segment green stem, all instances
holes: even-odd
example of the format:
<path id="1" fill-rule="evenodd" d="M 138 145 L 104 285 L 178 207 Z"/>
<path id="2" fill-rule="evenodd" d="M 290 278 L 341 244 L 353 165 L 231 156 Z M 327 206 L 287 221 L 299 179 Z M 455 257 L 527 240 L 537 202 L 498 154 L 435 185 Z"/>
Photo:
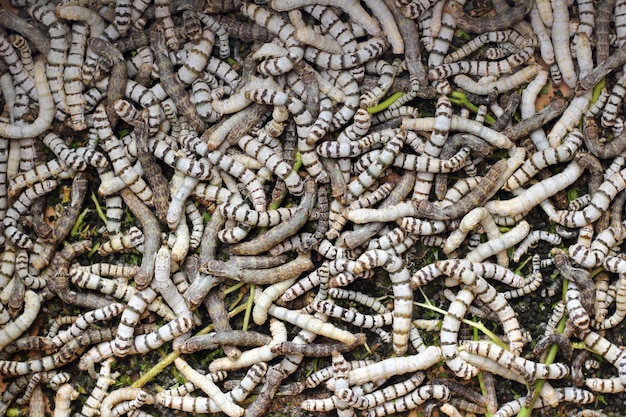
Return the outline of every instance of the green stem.
<path id="1" fill-rule="evenodd" d="M 88 207 L 86 209 L 82 211 L 78 217 L 76 222 L 73 227 L 70 233 L 70 236 L 74 236 L 78 235 L 80 227 L 81 227 L 84 221 L 85 216 L 91 211 Z"/>
<path id="2" fill-rule="evenodd" d="M 454 91 L 449 95 L 450 101 L 453 104 L 460 105 L 475 113 L 479 112 L 478 111 L 478 107 L 472 103 L 468 100 L 465 94 L 459 91 Z M 494 124 L 496 121 L 492 116 L 487 114 L 485 117 L 485 122 L 490 125 Z"/>
<path id="3" fill-rule="evenodd" d="M 248 299 L 246 303 L 246 307 L 243 320 L 242 329 L 243 331 L 247 331 L 248 329 L 250 317 L 252 311 L 252 307 L 254 299 L 255 291 L 255 286 L 254 284 L 250 284 L 249 288 L 249 292 Z"/>
<path id="4" fill-rule="evenodd" d="M 479 322 L 478 323 L 467 319 L 462 319 L 462 322 L 480 331 L 490 338 L 493 342 L 505 350 L 509 349 L 508 345 L 503 342 L 499 337 L 484 326 L 483 323 Z M 447 311 L 434 306 L 435 305 L 424 303 L 420 303 L 416 302 L 415 305 L 428 309 L 435 311 L 443 315 L 447 314 Z"/>
<path id="5" fill-rule="evenodd" d="M 106 216 L 101 207 L 97 199 L 96 195 L 92 192 L 91 195 L 91 200 L 94 202 L 97 214 L 100 219 L 107 225 L 107 220 Z"/>
<path id="6" fill-rule="evenodd" d="M 131 386 L 133 388 L 140 388 L 144 386 L 153 379 L 172 363 L 180 356 L 180 352 L 174 351 L 169 354 L 147 372 L 134 382 Z M 231 318 L 240 313 L 246 309 L 245 305 L 239 306 L 228 314 Z M 206 334 L 213 330 L 213 325 L 212 323 L 207 326 L 194 335 L 198 336 Z"/>
<path id="7" fill-rule="evenodd" d="M 294 164 L 293 169 L 294 171 L 298 172 L 302 166 L 302 161 L 301 156 L 299 151 L 296 151 L 296 155 Z"/>
<path id="8" fill-rule="evenodd" d="M 245 285 L 245 283 L 244 282 L 240 282 L 236 284 L 235 284 L 223 291 L 224 296 L 225 296 L 239 289 Z"/>
<path id="9" fill-rule="evenodd" d="M 391 103 L 392 104 L 405 94 L 402 92 L 396 92 L 382 102 L 374 106 L 367 108 L 367 112 L 370 114 L 374 114 L 385 110 L 390 107 Z"/>
<path id="10" fill-rule="evenodd" d="M 605 86 L 605 78 L 601 78 L 603 79 L 595 85 L 592 91 L 592 96 L 590 105 L 592 105 L 597 101 L 601 94 L 602 90 Z"/>

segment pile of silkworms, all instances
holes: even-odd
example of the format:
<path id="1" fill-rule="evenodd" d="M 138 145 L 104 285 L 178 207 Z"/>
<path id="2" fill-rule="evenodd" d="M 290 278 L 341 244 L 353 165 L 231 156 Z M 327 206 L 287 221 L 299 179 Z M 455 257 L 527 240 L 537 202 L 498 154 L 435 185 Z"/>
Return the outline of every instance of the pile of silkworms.
<path id="1" fill-rule="evenodd" d="M 411 0 L 153 0 L 88 1 L 9 0 L 11 7 L 0 10 L 0 91 L 4 111 L 0 116 L 0 374 L 4 387 L 0 396 L 0 415 L 108 416 L 189 415 L 212 413 L 251 417 L 270 413 L 360 415 L 529 416 L 537 407 L 568 415 L 604 417 L 603 405 L 624 402 L 626 354 L 622 345 L 626 310 L 626 258 L 619 252 L 626 230 L 622 217 L 626 198 L 626 135 L 622 104 L 626 91 L 626 0 L 521 0 L 517 1 Z"/>

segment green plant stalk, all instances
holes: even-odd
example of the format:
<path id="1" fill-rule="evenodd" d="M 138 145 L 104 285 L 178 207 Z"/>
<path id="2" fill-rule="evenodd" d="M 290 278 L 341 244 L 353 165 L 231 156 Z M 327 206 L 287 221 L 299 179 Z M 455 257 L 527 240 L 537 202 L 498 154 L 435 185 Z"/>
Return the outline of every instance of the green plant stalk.
<path id="1" fill-rule="evenodd" d="M 99 248 L 101 247 L 101 243 L 99 242 L 95 242 L 93 245 L 92 249 L 89 251 L 88 256 L 89 257 L 93 256 L 97 251 L 98 253 Z"/>
<path id="2" fill-rule="evenodd" d="M 391 106 L 397 100 L 405 94 L 402 92 L 396 92 L 382 102 L 374 106 L 370 107 L 366 109 L 369 114 L 374 114 L 385 110 Z"/>
<path id="3" fill-rule="evenodd" d="M 479 108 L 468 100 L 465 94 L 459 91 L 453 91 L 449 98 L 451 103 L 454 104 L 463 106 L 473 112 L 477 114 Z M 487 114 L 485 117 L 485 122 L 490 125 L 493 125 L 496 121 L 492 116 Z"/>
<path id="4" fill-rule="evenodd" d="M 85 216 L 91 211 L 88 207 L 86 209 L 82 211 L 78 217 L 76 222 L 71 230 L 70 235 L 71 237 L 75 236 L 79 234 L 79 230 L 82 225 L 84 221 Z"/>
<path id="5" fill-rule="evenodd" d="M 535 403 L 539 396 L 542 388 L 545 382 L 545 379 L 540 379 L 536 381 L 534 394 L 530 405 L 527 409 L 524 405 L 516 416 L 518 417 L 530 417 Z M 544 363 L 547 364 L 553 364 L 559 349 L 558 345 L 555 344 L 550 347 Z M 564 332 L 567 319 L 567 315 L 564 315 L 559 322 L 557 326 L 557 332 L 561 334 Z M 568 280 L 563 279 L 562 299 L 565 301 L 568 284 Z"/>
<path id="6" fill-rule="evenodd" d="M 237 282 L 239 283 L 235 284 L 223 291 L 223 295 L 225 296 L 239 289 L 245 285 L 245 283 L 243 282 Z"/>
<path id="7" fill-rule="evenodd" d="M 176 351 L 170 353 L 138 379 L 130 386 L 133 388 L 140 388 L 144 386 L 174 362 L 174 360 L 180 356 L 180 352 Z M 229 317 L 231 318 L 240 313 L 246 309 L 246 305 L 242 305 L 229 312 Z M 211 323 L 194 335 L 198 336 L 206 334 L 213 330 L 213 324 Z"/>
<path id="8" fill-rule="evenodd" d="M 243 292 L 239 292 L 239 293 L 236 300 L 228 307 L 229 312 L 230 311 L 236 308 L 236 307 L 243 298 L 244 295 Z"/>
<path id="9" fill-rule="evenodd" d="M 107 224 L 107 220 L 106 216 L 101 207 L 97 199 L 96 195 L 92 192 L 91 195 L 91 200 L 94 202 L 97 214 L 99 218 L 103 221 L 106 226 Z"/>
<path id="10" fill-rule="evenodd" d="M 532 256 L 529 256 L 523 260 L 518 266 L 515 271 L 515 273 L 519 274 L 522 270 L 526 264 L 532 260 Z"/>
<path id="11" fill-rule="evenodd" d="M 602 78 L 599 83 L 595 85 L 592 91 L 592 94 L 591 101 L 590 105 L 592 105 L 597 101 L 601 94 L 602 90 L 605 86 L 606 80 L 605 78 Z"/>
<path id="12" fill-rule="evenodd" d="M 250 284 L 249 289 L 249 293 L 247 301 L 245 307 L 246 307 L 243 320 L 242 329 L 243 331 L 247 331 L 248 329 L 251 314 L 255 293 L 255 286 L 254 284 Z"/>
<path id="13" fill-rule="evenodd" d="M 295 160 L 293 167 L 293 170 L 297 172 L 299 171 L 302 166 L 302 161 L 301 156 L 299 151 L 296 151 L 296 155 Z"/>
<path id="14" fill-rule="evenodd" d="M 480 331 L 490 338 L 493 342 L 505 350 L 509 349 L 508 345 L 503 342 L 499 337 L 488 329 L 480 322 L 476 322 L 466 319 L 462 319 L 462 322 Z M 443 315 L 448 313 L 444 310 L 427 303 L 420 303 L 416 302 L 415 305 L 428 309 L 435 311 Z"/>

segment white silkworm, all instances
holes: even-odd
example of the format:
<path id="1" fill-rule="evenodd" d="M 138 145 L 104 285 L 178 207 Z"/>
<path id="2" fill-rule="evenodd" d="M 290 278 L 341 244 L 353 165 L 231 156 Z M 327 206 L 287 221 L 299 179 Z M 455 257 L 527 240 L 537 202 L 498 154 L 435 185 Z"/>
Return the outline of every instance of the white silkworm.
<path id="1" fill-rule="evenodd" d="M 348 310 L 328 301 L 322 300 L 317 300 L 312 303 L 312 308 L 319 312 L 332 317 L 339 318 L 342 320 L 363 328 L 369 328 L 380 327 L 392 324 L 393 320 L 393 315 L 390 313 L 386 313 L 379 315 L 366 315 Z"/>
<path id="2" fill-rule="evenodd" d="M 368 410 L 367 417 L 378 417 L 387 415 L 391 413 L 398 413 L 403 411 L 415 409 L 416 408 L 430 399 L 436 399 L 444 401 L 444 402 L 449 400 L 451 396 L 450 390 L 444 385 L 435 385 L 427 384 L 406 395 L 384 403 L 372 409 Z"/>
<path id="3" fill-rule="evenodd" d="M 475 228 L 479 224 L 481 225 L 489 240 L 497 239 L 501 236 L 500 232 L 487 209 L 483 207 L 477 207 L 464 216 L 457 229 L 450 234 L 444 246 L 444 253 L 449 254 L 461 245 L 461 244 L 468 232 Z M 504 253 L 498 253 L 498 263 L 506 266 L 508 263 L 508 256 Z"/>
<path id="4" fill-rule="evenodd" d="M 72 385 L 67 383 L 60 386 L 57 390 L 54 403 L 55 404 L 54 413 L 54 417 L 69 417 L 71 412 L 71 401 L 78 398 L 79 394 Z"/>
<path id="5" fill-rule="evenodd" d="M 46 78 L 45 69 L 45 64 L 43 60 L 37 59 L 35 66 L 35 75 L 34 75 L 39 105 L 39 111 L 37 117 L 33 123 L 29 124 L 8 124 L 0 121 L 0 136 L 11 139 L 34 137 L 38 136 L 50 127 L 55 113 L 55 107 L 50 90 L 50 87 Z"/>
<path id="6" fill-rule="evenodd" d="M 109 393 L 104 399 L 101 404 L 100 413 L 102 417 L 113 417 L 117 415 L 113 413 L 113 409 L 120 403 L 127 401 L 131 401 L 141 397 L 145 404 L 154 404 L 154 397 L 140 388 L 124 387 L 125 388 L 120 388 Z"/>
<path id="7" fill-rule="evenodd" d="M 592 197 L 590 204 L 582 210 L 577 211 L 561 210 L 557 211 L 546 201 L 542 202 L 542 207 L 550 219 L 566 227 L 581 227 L 591 223 L 601 216 L 601 214 L 608 209 L 611 201 L 618 193 L 626 187 L 626 170 L 622 170 L 610 177 L 606 178 Z"/>
<path id="8" fill-rule="evenodd" d="M 32 291 L 29 290 L 24 293 L 24 310 L 22 314 L 13 321 L 4 324 L 0 330 L 0 348 L 3 348 L 10 343 L 19 337 L 22 333 L 26 331 L 35 320 L 39 312 L 41 303 L 39 295 Z"/>
<path id="9" fill-rule="evenodd" d="M 542 58 L 549 66 L 555 63 L 554 53 L 554 49 L 551 38 L 550 33 L 546 28 L 545 22 L 542 19 L 538 8 L 540 7 L 537 1 L 530 11 L 530 21 L 533 31 L 537 37 L 538 40 Z"/>
<path id="10" fill-rule="evenodd" d="M 407 373 L 411 373 L 428 368 L 442 359 L 441 349 L 436 346 L 430 346 L 423 351 L 415 355 L 390 358 L 351 370 L 348 377 L 351 386 L 363 384 L 370 381 L 374 381 L 385 380 L 393 376 L 402 375 Z M 329 389 L 334 390 L 334 384 L 330 380 L 327 385 Z"/>
<path id="11" fill-rule="evenodd" d="M 512 191 L 523 185 L 542 169 L 550 165 L 568 161 L 572 159 L 574 155 L 583 142 L 583 137 L 581 133 L 577 131 L 572 131 L 565 139 L 564 143 L 556 147 L 548 147 L 531 155 L 524 163 L 507 181 L 505 188 Z"/>
<path id="12" fill-rule="evenodd" d="M 499 94 L 501 94 L 512 90 L 529 81 L 535 77 L 540 70 L 540 66 L 531 64 L 526 66 L 509 76 L 505 77 L 501 77 L 496 81 L 480 83 L 477 82 L 465 75 L 458 75 L 454 77 L 454 82 L 466 91 L 474 94 L 483 95 L 488 95 L 495 90 Z"/>
<path id="13" fill-rule="evenodd" d="M 574 68 L 574 64 L 570 53 L 569 42 L 570 44 L 569 26 L 570 18 L 567 3 L 562 0 L 551 0 L 553 16 L 553 20 L 551 36 L 555 55 L 555 59 L 562 74 L 565 82 L 570 88 L 575 88 L 578 80 L 578 78 Z"/>
<path id="14" fill-rule="evenodd" d="M 582 173 L 583 169 L 576 161 L 572 161 L 562 172 L 535 184 L 529 188 L 520 192 L 519 189 L 516 197 L 509 200 L 497 200 L 490 201 L 485 204 L 485 208 L 493 214 L 504 216 L 515 216 L 519 214 L 525 214 L 545 200 L 574 183 Z"/>
<path id="15" fill-rule="evenodd" d="M 513 254 L 513 258 L 514 262 L 519 262 L 521 258 L 528 250 L 530 248 L 534 246 L 541 240 L 545 241 L 554 245 L 559 245 L 562 240 L 559 235 L 542 230 L 532 230 L 526 237 L 518 246 L 515 250 Z M 570 256 L 572 256 L 572 251 L 570 251 Z"/>
<path id="16" fill-rule="evenodd" d="M 156 255 L 155 262 L 154 282 L 156 288 L 163 298 L 163 299 L 176 315 L 178 317 L 191 317 L 192 314 L 182 296 L 178 291 L 172 281 L 171 276 L 172 259 L 171 258 L 169 249 L 165 246 L 161 246 Z"/>
<path id="17" fill-rule="evenodd" d="M 514 68 L 521 65 L 525 62 L 534 54 L 534 47 L 524 47 L 514 54 L 501 61 L 463 61 L 447 63 L 431 68 L 428 73 L 430 80 L 438 80 L 459 74 L 466 74 L 482 76 L 498 76 L 502 74 L 510 74 Z"/>
<path id="18" fill-rule="evenodd" d="M 515 355 L 492 343 L 486 342 L 464 341 L 463 346 L 468 353 L 479 355 L 494 361 L 508 369 L 515 371 L 512 364 L 514 363 L 523 369 L 532 377 L 543 379 L 560 379 L 566 377 L 569 373 L 569 369 L 567 365 L 560 363 L 555 363 L 547 365 L 542 363 L 534 362 Z"/>
<path id="19" fill-rule="evenodd" d="M 570 318 L 575 326 L 582 330 L 588 330 L 591 320 L 582 303 L 580 293 L 575 282 L 570 282 L 568 288 L 566 296 L 566 307 Z"/>
<path id="20" fill-rule="evenodd" d="M 509 149 L 513 147 L 513 143 L 503 134 L 487 127 L 480 123 L 472 120 L 453 115 L 452 114 L 450 128 L 451 131 L 460 131 L 472 134 L 481 138 L 498 148 L 505 149 Z M 420 131 L 432 131 L 435 126 L 435 118 L 429 117 L 424 118 L 410 119 L 403 119 L 401 128 L 406 129 Z"/>
<path id="21" fill-rule="evenodd" d="M 494 239 L 481 244 L 466 255 L 466 259 L 474 261 L 480 261 L 516 245 L 526 237 L 530 231 L 530 226 L 527 221 L 522 220 L 521 222 L 508 232 L 503 234 L 500 238 Z"/>
<path id="22" fill-rule="evenodd" d="M 123 312 L 123 305 L 119 303 L 113 303 L 100 309 L 90 311 L 77 317 L 75 322 L 67 329 L 59 333 L 51 339 L 52 344 L 58 347 L 61 347 L 72 339 L 77 337 L 84 331 L 88 329 L 90 325 L 96 321 L 110 320 Z"/>
<path id="23" fill-rule="evenodd" d="M 255 294 L 255 305 L 252 311 L 252 316 L 255 323 L 259 325 L 263 324 L 267 319 L 267 312 L 271 304 L 282 295 L 293 285 L 297 278 L 295 277 L 290 279 L 278 282 L 268 287 L 261 292 Z"/>
<path id="24" fill-rule="evenodd" d="M 33 79 L 25 69 L 22 63 L 12 45 L 4 36 L 0 36 L 0 56 L 7 65 L 8 65 L 10 74 L 12 75 L 15 86 L 20 88 L 34 100 L 38 99 Z"/>
<path id="25" fill-rule="evenodd" d="M 288 51 L 287 55 L 276 58 L 269 59 L 259 64 L 258 69 L 262 74 L 269 75 L 278 75 L 283 74 L 292 69 L 295 63 L 301 60 L 304 54 L 304 50 L 298 41 L 294 37 L 295 28 L 290 24 L 286 22 L 279 16 L 255 4 L 247 4 L 242 7 L 242 13 L 260 25 L 264 26 L 272 33 L 276 34 L 284 43 Z"/>
<path id="26" fill-rule="evenodd" d="M 285 162 L 270 148 L 261 144 L 249 135 L 241 137 L 238 143 L 242 150 L 266 166 L 280 178 L 284 181 L 290 192 L 295 195 L 301 195 L 304 190 L 304 183 L 298 175 L 296 171 L 294 171 L 290 165 Z"/>
<path id="27" fill-rule="evenodd" d="M 272 347 L 281 343 L 287 341 L 287 331 L 283 322 L 276 320 L 271 320 L 270 325 L 270 331 L 272 335 L 272 340 L 269 344 L 248 350 L 242 352 L 238 358 L 232 359 L 227 357 L 215 359 L 210 365 L 210 371 L 215 372 L 221 370 L 227 370 L 244 368 L 260 362 L 269 362 L 278 355 L 272 351 Z M 271 314 L 271 306 L 270 313 Z"/>
<path id="28" fill-rule="evenodd" d="M 115 382 L 115 381 L 111 374 L 111 365 L 114 359 L 107 359 L 102 364 L 94 387 L 85 402 L 81 410 L 81 415 L 88 417 L 93 417 L 99 413 L 100 404 L 106 395 L 109 385 Z"/>
<path id="29" fill-rule="evenodd" d="M 128 303 L 122 314 L 115 340 L 113 344 L 113 348 L 116 355 L 121 356 L 126 356 L 132 344 L 134 331 L 134 328 L 138 322 L 141 314 L 147 307 L 157 296 L 157 292 L 149 287 L 135 292 L 128 301 Z"/>
<path id="30" fill-rule="evenodd" d="M 245 413 L 244 409 L 233 402 L 214 384 L 212 380 L 199 373 L 189 366 L 186 361 L 178 357 L 174 362 L 176 366 L 179 370 L 188 380 L 201 389 L 214 400 L 217 406 L 226 414 L 230 417 L 241 417 Z"/>

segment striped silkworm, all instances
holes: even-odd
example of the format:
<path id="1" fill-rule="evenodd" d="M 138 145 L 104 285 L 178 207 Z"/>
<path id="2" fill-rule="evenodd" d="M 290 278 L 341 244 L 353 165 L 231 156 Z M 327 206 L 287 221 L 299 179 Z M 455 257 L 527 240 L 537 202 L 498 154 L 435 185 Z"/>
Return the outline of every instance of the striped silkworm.
<path id="1" fill-rule="evenodd" d="M 505 188 L 512 191 L 524 184 L 543 168 L 554 164 L 568 161 L 573 158 L 575 153 L 582 144 L 583 140 L 583 136 L 578 131 L 574 131 L 567 135 L 563 143 L 555 147 L 548 147 L 530 156 L 507 181 Z"/>
<path id="2" fill-rule="evenodd" d="M 46 180 L 43 182 L 34 184 L 34 186 L 23 191 L 11 207 L 6 212 L 4 220 L 3 218 L 4 232 L 5 236 L 13 241 L 16 246 L 25 249 L 31 249 L 33 245 L 32 240 L 23 232 L 17 229 L 19 217 L 27 212 L 34 199 L 42 196 L 50 192 L 56 188 L 58 182 L 51 180 Z"/>
<path id="3" fill-rule="evenodd" d="M 418 208 L 418 214 L 436 220 L 445 220 L 457 218 L 468 213 L 472 209 L 481 205 L 498 191 L 501 186 L 505 183 L 507 178 L 521 165 L 525 152 L 522 148 L 515 148 L 513 156 L 507 160 L 501 160 L 496 163 L 485 177 L 481 181 L 479 185 L 455 204 L 444 207 L 438 206 L 426 200 L 420 201 Z"/>
<path id="4" fill-rule="evenodd" d="M 407 347 L 411 316 L 412 316 L 412 303 L 413 297 L 409 285 L 409 281 L 410 275 L 401 259 L 382 250 L 375 249 L 366 252 L 358 258 L 357 263 L 353 271 L 356 275 L 366 269 L 372 269 L 381 265 L 389 273 L 395 300 L 394 304 L 393 319 L 393 337 L 394 351 L 399 352 L 405 352 Z"/>
<path id="5" fill-rule="evenodd" d="M 307 220 L 316 200 L 315 183 L 312 179 L 308 179 L 305 183 L 305 191 L 301 199 L 300 204 L 295 213 L 290 217 L 289 221 L 285 222 L 274 227 L 264 234 L 251 240 L 234 245 L 231 249 L 231 253 L 238 255 L 257 255 L 270 249 L 281 241 L 297 233 L 300 228 Z"/>

